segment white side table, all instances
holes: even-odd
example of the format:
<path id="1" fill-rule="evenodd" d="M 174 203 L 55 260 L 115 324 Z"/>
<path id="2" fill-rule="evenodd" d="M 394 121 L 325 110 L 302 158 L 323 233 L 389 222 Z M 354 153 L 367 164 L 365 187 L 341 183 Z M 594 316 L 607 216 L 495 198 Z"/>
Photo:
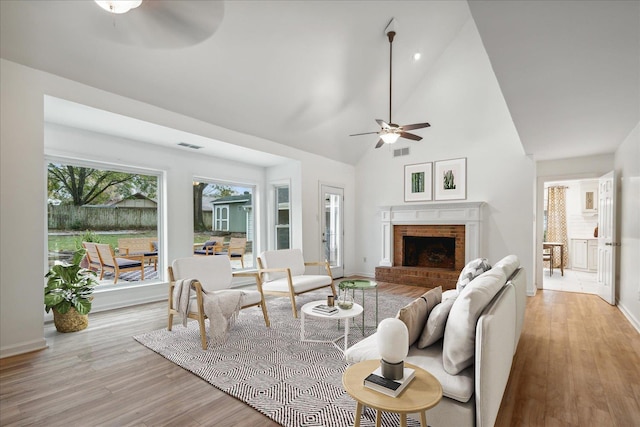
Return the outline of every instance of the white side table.
<path id="1" fill-rule="evenodd" d="M 344 310 L 337 307 L 339 311 L 333 315 L 327 315 L 313 311 L 313 307 L 317 305 L 326 304 L 326 300 L 320 300 L 318 301 L 313 301 L 303 305 L 301 319 L 301 332 L 300 336 L 301 342 L 328 343 L 331 343 L 341 351 L 345 351 L 348 347 L 349 320 L 357 316 L 363 312 L 363 307 L 355 302 L 350 310 Z M 306 316 L 322 319 L 333 320 L 345 320 L 344 336 L 338 337 L 332 340 L 321 340 L 305 339 L 305 320 Z M 344 340 L 344 349 L 341 348 L 336 342 L 343 338 Z"/>

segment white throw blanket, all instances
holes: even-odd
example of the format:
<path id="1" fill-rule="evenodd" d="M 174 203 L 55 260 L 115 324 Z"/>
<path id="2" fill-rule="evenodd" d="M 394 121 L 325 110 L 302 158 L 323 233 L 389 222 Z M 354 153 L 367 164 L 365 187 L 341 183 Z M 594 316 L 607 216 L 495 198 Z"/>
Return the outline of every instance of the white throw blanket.
<path id="1" fill-rule="evenodd" d="M 223 343 L 227 337 L 228 330 L 233 327 L 239 311 L 243 304 L 244 296 L 244 292 L 240 290 L 228 290 L 206 293 L 203 289 L 203 299 L 204 313 L 209 319 L 209 336 L 213 344 Z M 190 298 L 191 296 L 190 292 L 196 279 L 183 279 L 175 281 L 175 286 L 173 290 L 173 307 L 182 316 L 183 326 L 187 325 Z"/>

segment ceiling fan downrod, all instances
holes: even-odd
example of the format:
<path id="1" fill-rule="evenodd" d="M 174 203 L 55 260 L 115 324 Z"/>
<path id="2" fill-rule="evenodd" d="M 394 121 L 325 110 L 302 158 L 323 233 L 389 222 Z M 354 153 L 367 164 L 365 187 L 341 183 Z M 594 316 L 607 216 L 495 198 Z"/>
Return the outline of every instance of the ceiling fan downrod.
<path id="1" fill-rule="evenodd" d="M 392 30 L 387 33 L 390 45 L 389 54 L 389 124 L 393 126 L 392 120 L 392 116 L 391 112 L 392 108 L 392 50 L 393 42 L 396 32 Z"/>

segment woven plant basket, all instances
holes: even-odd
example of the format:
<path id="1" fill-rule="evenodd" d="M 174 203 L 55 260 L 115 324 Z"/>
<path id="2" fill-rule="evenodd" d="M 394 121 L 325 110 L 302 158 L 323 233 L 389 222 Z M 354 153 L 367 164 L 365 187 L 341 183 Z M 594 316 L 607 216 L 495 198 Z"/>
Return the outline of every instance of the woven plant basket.
<path id="1" fill-rule="evenodd" d="M 88 327 L 88 315 L 84 315 L 80 314 L 72 307 L 67 313 L 62 314 L 53 308 L 54 323 L 56 327 L 57 331 L 64 333 L 80 331 Z"/>

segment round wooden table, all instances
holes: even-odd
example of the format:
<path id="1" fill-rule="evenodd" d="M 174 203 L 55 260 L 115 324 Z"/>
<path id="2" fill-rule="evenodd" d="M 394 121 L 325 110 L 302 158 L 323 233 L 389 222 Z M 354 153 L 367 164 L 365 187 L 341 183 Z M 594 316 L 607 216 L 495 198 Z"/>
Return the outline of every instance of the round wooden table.
<path id="1" fill-rule="evenodd" d="M 439 403 L 442 397 L 442 386 L 435 377 L 423 369 L 405 362 L 405 367 L 416 369 L 416 376 L 401 394 L 397 397 L 391 397 L 364 386 L 364 379 L 380 365 L 380 360 L 367 360 L 348 367 L 342 378 L 343 385 L 350 396 L 357 402 L 354 427 L 359 427 L 364 405 L 376 410 L 376 426 L 380 427 L 381 417 L 381 411 L 391 412 L 400 414 L 400 426 L 407 427 L 407 413 L 420 413 L 421 425 L 427 427 L 426 416 L 426 411 Z"/>

